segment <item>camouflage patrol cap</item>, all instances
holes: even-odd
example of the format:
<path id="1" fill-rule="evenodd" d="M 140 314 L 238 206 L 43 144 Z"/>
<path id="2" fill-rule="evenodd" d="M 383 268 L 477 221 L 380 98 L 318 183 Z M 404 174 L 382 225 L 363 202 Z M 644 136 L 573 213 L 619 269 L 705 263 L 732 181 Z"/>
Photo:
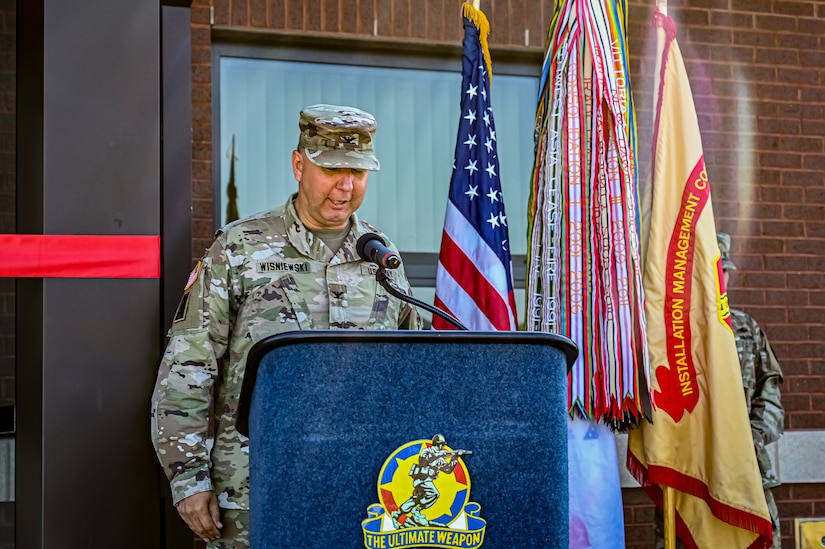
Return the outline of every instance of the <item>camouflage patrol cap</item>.
<path id="1" fill-rule="evenodd" d="M 299 147 L 304 149 L 310 161 L 319 166 L 327 168 L 352 168 L 376 171 L 380 169 L 380 164 L 374 154 L 373 139 L 376 128 L 375 118 L 369 113 L 353 107 L 321 104 L 306 107 L 301 111 L 299 123 L 300 132 Z"/>
<path id="2" fill-rule="evenodd" d="M 720 250 L 723 269 L 729 269 L 736 270 L 736 267 L 730 258 L 730 235 L 726 233 L 717 233 L 717 242 Z"/>

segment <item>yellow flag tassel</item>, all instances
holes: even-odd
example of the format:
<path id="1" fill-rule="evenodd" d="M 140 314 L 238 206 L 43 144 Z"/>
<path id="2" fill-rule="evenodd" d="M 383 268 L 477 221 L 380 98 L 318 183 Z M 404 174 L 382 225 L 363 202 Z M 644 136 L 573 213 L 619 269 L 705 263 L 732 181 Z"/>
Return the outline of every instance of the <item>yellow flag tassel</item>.
<path id="1" fill-rule="evenodd" d="M 484 14 L 481 10 L 476 8 L 468 2 L 462 3 L 462 15 L 474 23 L 479 30 L 479 37 L 489 77 L 490 85 L 492 84 L 492 65 L 487 38 L 490 30 L 489 22 Z"/>

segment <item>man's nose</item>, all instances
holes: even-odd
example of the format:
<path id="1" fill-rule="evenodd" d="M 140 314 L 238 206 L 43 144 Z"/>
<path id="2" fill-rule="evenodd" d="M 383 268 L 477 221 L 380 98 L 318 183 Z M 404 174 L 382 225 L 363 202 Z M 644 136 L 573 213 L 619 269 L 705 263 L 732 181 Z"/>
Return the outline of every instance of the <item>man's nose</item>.
<path id="1" fill-rule="evenodd" d="M 342 169 L 338 175 L 337 186 L 343 190 L 348 190 L 352 189 L 353 185 L 353 175 L 351 170 L 347 169 Z"/>

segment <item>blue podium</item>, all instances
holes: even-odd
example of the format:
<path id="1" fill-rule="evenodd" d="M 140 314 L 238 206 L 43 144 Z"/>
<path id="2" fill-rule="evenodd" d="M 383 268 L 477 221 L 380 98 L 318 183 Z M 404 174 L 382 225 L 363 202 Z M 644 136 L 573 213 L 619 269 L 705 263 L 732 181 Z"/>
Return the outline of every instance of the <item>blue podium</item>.
<path id="1" fill-rule="evenodd" d="M 251 541 L 253 549 L 291 548 L 326 549 L 409 547 L 566 548 L 568 544 L 567 441 L 567 371 L 579 352 L 570 340 L 556 335 L 519 332 L 310 331 L 275 335 L 256 344 L 250 353 L 239 404 L 238 430 L 250 438 Z M 442 461 L 428 461 L 438 449 Z"/>

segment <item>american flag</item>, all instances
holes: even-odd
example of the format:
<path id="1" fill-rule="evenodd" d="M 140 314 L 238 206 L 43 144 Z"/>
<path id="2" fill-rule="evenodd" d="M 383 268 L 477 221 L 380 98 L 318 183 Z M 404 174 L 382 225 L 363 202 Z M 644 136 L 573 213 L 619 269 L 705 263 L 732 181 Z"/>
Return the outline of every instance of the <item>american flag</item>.
<path id="1" fill-rule="evenodd" d="M 436 280 L 435 305 L 453 315 L 469 329 L 478 331 L 517 330 L 517 323 L 507 222 L 501 189 L 499 163 L 496 146 L 496 133 L 490 101 L 490 70 L 486 39 L 489 26 L 482 12 L 464 3 L 464 30 L 461 111 Z M 438 317 L 433 317 L 433 329 L 455 329 L 452 325 Z"/>

